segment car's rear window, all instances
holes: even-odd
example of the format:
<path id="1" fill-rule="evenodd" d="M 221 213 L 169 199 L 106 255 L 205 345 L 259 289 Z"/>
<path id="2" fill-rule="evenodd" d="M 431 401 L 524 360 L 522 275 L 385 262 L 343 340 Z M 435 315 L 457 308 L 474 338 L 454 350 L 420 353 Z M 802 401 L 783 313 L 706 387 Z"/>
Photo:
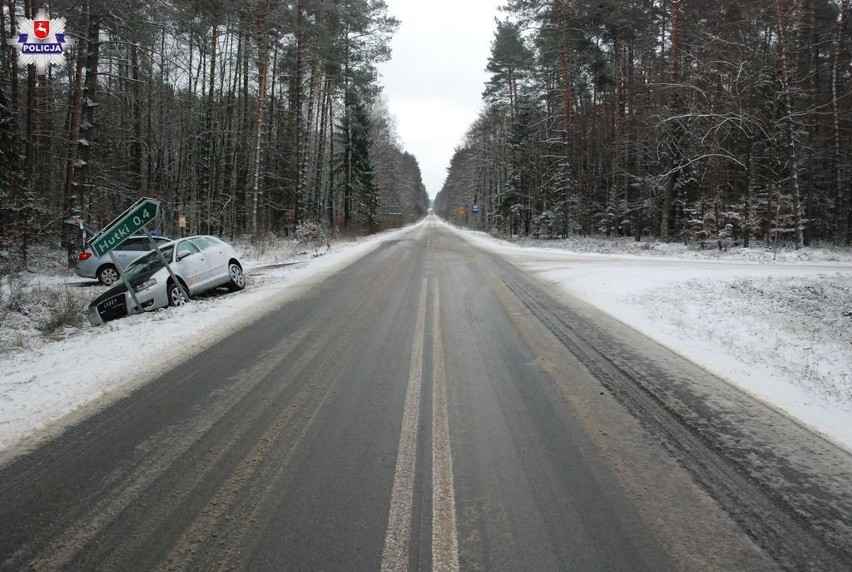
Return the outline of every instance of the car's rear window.
<path id="1" fill-rule="evenodd" d="M 122 244 L 116 248 L 116 250 L 127 251 L 144 251 L 151 250 L 150 244 L 147 238 L 137 238 L 133 239 L 129 239 Z"/>

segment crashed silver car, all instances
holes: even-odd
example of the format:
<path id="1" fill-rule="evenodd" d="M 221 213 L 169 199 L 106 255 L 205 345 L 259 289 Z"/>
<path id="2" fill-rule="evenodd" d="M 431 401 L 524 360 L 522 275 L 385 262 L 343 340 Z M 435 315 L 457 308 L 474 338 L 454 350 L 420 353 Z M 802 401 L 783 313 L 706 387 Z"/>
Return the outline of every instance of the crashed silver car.
<path id="1" fill-rule="evenodd" d="M 245 286 L 243 268 L 233 248 L 221 240 L 212 236 L 194 236 L 177 240 L 159 248 L 180 284 L 174 282 L 157 251 L 152 251 L 138 258 L 127 266 L 125 274 L 143 311 L 149 311 L 168 306 L 176 306 L 185 302 L 184 292 L 190 297 L 223 286 L 233 291 L 242 290 Z M 96 299 L 89 305 L 88 318 L 92 326 L 139 312 L 124 282 L 120 281 Z"/>
<path id="2" fill-rule="evenodd" d="M 74 258 L 73 271 L 79 276 L 87 278 L 97 278 L 104 286 L 111 286 L 120 278 L 119 273 L 131 262 L 143 254 L 152 250 L 150 239 L 143 235 L 133 235 L 113 251 L 114 258 L 107 255 L 98 256 L 88 247 Z M 153 241 L 160 246 L 172 242 L 170 238 L 154 237 Z"/>

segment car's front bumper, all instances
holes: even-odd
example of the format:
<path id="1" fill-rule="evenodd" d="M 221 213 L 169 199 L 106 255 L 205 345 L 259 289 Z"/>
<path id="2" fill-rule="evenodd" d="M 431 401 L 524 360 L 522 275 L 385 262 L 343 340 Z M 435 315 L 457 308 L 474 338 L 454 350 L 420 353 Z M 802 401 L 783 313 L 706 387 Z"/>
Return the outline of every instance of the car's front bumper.
<path id="1" fill-rule="evenodd" d="M 98 326 L 106 322 L 139 313 L 131 296 L 124 290 L 100 302 L 96 305 L 88 307 L 88 319 L 91 325 Z M 143 311 L 150 311 L 168 306 L 168 299 L 165 287 L 154 287 L 135 294 Z"/>
<path id="2" fill-rule="evenodd" d="M 87 316 L 89 323 L 93 326 L 101 326 L 104 322 L 95 306 L 89 306 Z"/>
<path id="3" fill-rule="evenodd" d="M 88 320 L 93 326 L 97 326 L 109 321 L 129 315 L 129 306 L 127 301 L 130 297 L 126 291 L 121 291 L 89 307 L 88 316 Z"/>

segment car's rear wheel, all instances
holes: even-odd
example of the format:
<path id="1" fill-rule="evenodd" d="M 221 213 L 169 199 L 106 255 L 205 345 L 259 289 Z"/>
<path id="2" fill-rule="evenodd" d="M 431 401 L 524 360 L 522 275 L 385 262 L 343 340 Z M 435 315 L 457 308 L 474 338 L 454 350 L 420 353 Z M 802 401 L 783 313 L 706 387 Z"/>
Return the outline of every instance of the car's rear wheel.
<path id="1" fill-rule="evenodd" d="M 185 297 L 178 284 L 170 280 L 168 283 L 168 302 L 170 306 L 179 306 L 188 302 L 188 291 Z"/>
<path id="2" fill-rule="evenodd" d="M 113 265 L 107 264 L 98 269 L 96 276 L 100 283 L 106 286 L 112 286 L 120 277 L 118 271 Z"/>
<path id="3" fill-rule="evenodd" d="M 229 286 L 232 291 L 237 291 L 245 289 L 245 279 L 244 274 L 240 266 L 234 262 L 229 263 L 229 275 L 230 277 Z"/>

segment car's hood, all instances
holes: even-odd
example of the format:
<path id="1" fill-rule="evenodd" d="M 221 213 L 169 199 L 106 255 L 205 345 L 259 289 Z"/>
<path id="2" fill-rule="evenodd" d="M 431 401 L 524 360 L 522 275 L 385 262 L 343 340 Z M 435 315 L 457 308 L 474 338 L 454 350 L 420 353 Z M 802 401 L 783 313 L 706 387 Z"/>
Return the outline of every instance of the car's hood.
<path id="1" fill-rule="evenodd" d="M 118 282 L 92 301 L 89 305 L 89 307 L 95 307 L 100 303 L 118 294 L 127 292 L 127 288 L 123 280 L 119 280 Z M 131 286 L 135 288 L 137 286 L 159 272 L 166 269 L 162 268 L 158 268 L 141 274 L 130 280 Z"/>

